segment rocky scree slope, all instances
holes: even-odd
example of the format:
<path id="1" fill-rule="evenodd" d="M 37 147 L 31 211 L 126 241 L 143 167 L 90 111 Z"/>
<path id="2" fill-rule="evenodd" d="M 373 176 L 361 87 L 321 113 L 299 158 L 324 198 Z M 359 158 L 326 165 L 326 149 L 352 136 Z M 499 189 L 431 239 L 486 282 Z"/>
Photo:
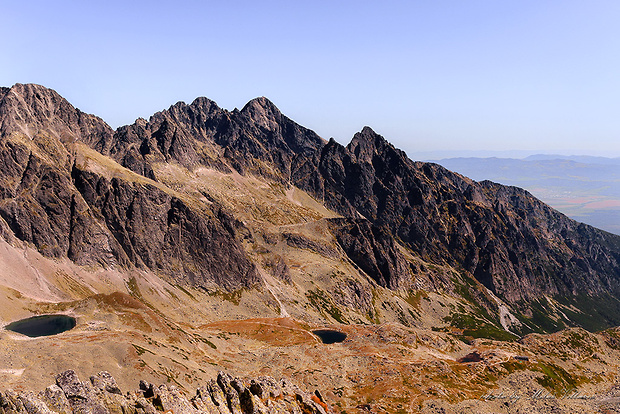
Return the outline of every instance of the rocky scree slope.
<path id="1" fill-rule="evenodd" d="M 110 160 L 88 152 L 83 144 L 93 144 L 113 136 L 113 131 L 100 119 L 75 109 L 55 92 L 40 86 L 19 84 L 4 92 L 0 105 L 0 157 L 1 161 L 0 192 L 0 225 L 5 233 L 34 246 L 44 255 L 52 257 L 67 257 L 78 264 L 145 268 L 165 274 L 181 283 L 192 286 L 236 289 L 257 283 L 258 279 L 255 269 L 232 234 L 235 223 L 216 206 L 194 205 L 184 197 L 150 180 L 129 176 Z"/>

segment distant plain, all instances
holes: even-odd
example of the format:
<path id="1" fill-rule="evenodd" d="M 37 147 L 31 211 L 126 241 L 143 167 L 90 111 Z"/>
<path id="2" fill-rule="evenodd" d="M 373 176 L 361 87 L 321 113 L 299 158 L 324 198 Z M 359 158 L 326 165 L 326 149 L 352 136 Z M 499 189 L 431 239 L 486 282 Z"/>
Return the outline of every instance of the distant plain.
<path id="1" fill-rule="evenodd" d="M 544 202 L 575 220 L 586 223 L 615 234 L 620 234 L 620 158 L 614 158 L 583 156 L 533 155 L 522 159 L 493 157 L 487 158 L 470 157 L 448 158 L 432 161 L 477 181 L 488 180 L 507 185 L 522 187 Z"/>

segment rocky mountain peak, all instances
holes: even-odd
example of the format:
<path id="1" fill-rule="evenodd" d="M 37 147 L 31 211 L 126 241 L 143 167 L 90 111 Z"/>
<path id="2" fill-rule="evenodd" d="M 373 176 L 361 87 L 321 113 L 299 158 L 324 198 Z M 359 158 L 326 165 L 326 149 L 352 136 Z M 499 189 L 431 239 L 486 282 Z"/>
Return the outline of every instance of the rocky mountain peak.
<path id="1" fill-rule="evenodd" d="M 383 138 L 366 125 L 360 132 L 356 133 L 347 147 L 349 150 L 356 158 L 360 162 L 365 162 L 372 163 L 372 159 L 377 151 L 376 141 Z"/>
<path id="2" fill-rule="evenodd" d="M 72 124 L 66 115 L 75 112 L 74 108 L 54 91 L 43 87 L 39 85 L 18 83 L 9 89 L 3 98 L 0 110 L 2 114 L 4 131 L 2 132 L 12 132 L 20 130 L 31 138 L 35 135 L 38 129 L 49 127 L 51 123 L 59 123 L 56 115 L 65 114 L 62 120 L 66 124 Z M 64 125 L 65 131 L 68 125 Z"/>
<path id="3" fill-rule="evenodd" d="M 136 119 L 134 123 L 136 125 L 143 128 L 148 124 L 148 121 L 145 119 L 141 117 L 140 117 Z"/>
<path id="4" fill-rule="evenodd" d="M 269 131 L 274 131 L 278 129 L 283 114 L 280 111 L 271 101 L 264 97 L 259 97 L 251 100 L 244 106 L 240 113 L 246 116 L 258 126 Z"/>
<path id="5" fill-rule="evenodd" d="M 262 109 L 280 113 L 279 109 L 276 106 L 272 101 L 262 95 L 261 97 L 254 98 L 247 102 L 244 106 L 241 111 L 242 112 L 254 109 L 262 108 Z"/>
<path id="6" fill-rule="evenodd" d="M 35 84 L 21 84 L 17 83 L 5 93 L 0 105 L 0 117 L 2 121 L 1 132 L 8 135 L 15 132 L 24 134 L 31 139 L 39 133 L 45 133 L 57 137 L 63 142 L 81 140 L 89 144 L 98 141 L 104 136 L 111 136 L 113 131 L 104 121 L 93 115 L 86 114 L 74 107 L 54 90 Z"/>
<path id="7" fill-rule="evenodd" d="M 405 160 L 408 158 L 405 153 L 397 149 L 382 136 L 374 131 L 371 127 L 365 126 L 360 132 L 356 133 L 351 141 L 347 146 L 347 148 L 357 161 L 361 163 L 372 163 L 373 157 L 378 156 L 383 159 L 390 158 Z"/>
<path id="8" fill-rule="evenodd" d="M 170 107 L 168 110 L 159 112 L 152 117 L 151 116 L 151 121 L 159 115 L 168 115 L 173 118 L 178 122 L 188 123 L 190 124 L 203 121 L 210 117 L 224 112 L 224 110 L 219 107 L 216 102 L 205 97 L 198 97 L 189 105 L 182 101 L 178 102 Z"/>
<path id="9" fill-rule="evenodd" d="M 10 90 L 10 88 L 4 87 L 0 87 L 0 102 L 4 97 Z"/>
<path id="10" fill-rule="evenodd" d="M 190 134 L 201 141 L 208 141 L 212 139 L 220 119 L 224 116 L 227 111 L 223 110 L 213 101 L 204 97 L 198 97 L 189 106 L 184 102 L 178 102 L 166 110 L 154 114 L 149 120 L 148 130 L 156 131 L 162 128 L 173 130 L 180 129 L 188 129 Z"/>
<path id="11" fill-rule="evenodd" d="M 189 105 L 196 110 L 199 110 L 204 113 L 208 114 L 213 113 L 217 113 L 223 111 L 217 104 L 216 102 L 208 98 L 204 97 L 198 97 Z"/>

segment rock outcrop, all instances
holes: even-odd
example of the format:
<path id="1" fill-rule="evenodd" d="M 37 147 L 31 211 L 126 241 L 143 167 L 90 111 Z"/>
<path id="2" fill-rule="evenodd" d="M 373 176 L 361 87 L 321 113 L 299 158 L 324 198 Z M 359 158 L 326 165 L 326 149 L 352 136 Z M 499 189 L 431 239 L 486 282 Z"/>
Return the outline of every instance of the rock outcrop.
<path id="1" fill-rule="evenodd" d="M 159 412 L 178 414 L 249 414 L 292 413 L 325 414 L 333 412 L 319 392 L 308 394 L 286 380 L 277 381 L 269 376 L 246 380 L 234 377 L 220 371 L 217 378 L 197 389 L 194 396 L 187 396 L 174 386 L 166 385 L 157 386 L 141 380 L 138 391 L 123 393 L 112 376 L 104 371 L 90 377 L 90 382 L 82 382 L 72 369 L 57 375 L 55 384 L 36 394 L 29 392 L 0 391 L 0 414 L 155 414 Z"/>
<path id="2" fill-rule="evenodd" d="M 434 164 L 411 161 L 403 152 L 395 148 L 367 126 L 345 147 L 332 140 L 320 150 L 319 155 L 300 166 L 293 177 L 296 184 L 322 200 L 331 208 L 347 216 L 361 215 L 377 227 L 385 229 L 423 259 L 437 263 L 447 263 L 470 273 L 497 295 L 513 304 L 520 301 L 531 302 L 543 294 L 568 297 L 581 293 L 595 296 L 610 292 L 620 293 L 620 237 L 571 220 L 533 197 L 527 191 L 490 182 L 475 182 Z"/>
<path id="3" fill-rule="evenodd" d="M 125 174 L 106 157 L 100 160 L 105 166 L 91 167 L 94 161 L 80 151 L 79 142 L 94 145 L 112 139 L 112 130 L 100 119 L 75 109 L 55 92 L 37 85 L 16 85 L 6 92 L 0 103 L 1 124 L 0 129 L 0 216 L 17 239 L 36 247 L 43 255 L 56 258 L 67 257 L 77 264 L 127 268 L 146 268 L 174 279 L 175 283 L 206 288 L 221 288 L 232 290 L 258 283 L 257 272 L 234 235 L 234 223 L 218 206 L 195 203 L 151 181 Z M 121 172 L 115 174 L 105 170 L 106 166 Z"/>
<path id="4" fill-rule="evenodd" d="M 392 289 L 407 288 L 412 279 L 412 272 L 409 264 L 397 247 L 393 238 L 385 229 L 372 225 L 367 219 L 354 219 L 344 218 L 342 219 L 330 219 L 331 229 L 340 245 L 350 259 L 381 286 Z"/>
<path id="5" fill-rule="evenodd" d="M 236 170 L 242 174 L 253 173 L 283 182 L 289 180 L 293 158 L 310 156 L 325 143 L 316 133 L 301 126 L 284 116 L 272 102 L 263 97 L 248 102 L 242 110 L 227 111 L 218 107 L 216 103 L 206 98 L 198 98 L 189 105 L 180 102 L 152 116 L 149 121 L 139 119 L 132 125 L 119 128 L 113 136 L 103 136 L 94 146 L 98 151 L 113 158 L 125 167 L 150 178 L 155 178 L 152 167 L 153 163 L 174 161 L 188 168 L 203 165 L 226 171 Z"/>

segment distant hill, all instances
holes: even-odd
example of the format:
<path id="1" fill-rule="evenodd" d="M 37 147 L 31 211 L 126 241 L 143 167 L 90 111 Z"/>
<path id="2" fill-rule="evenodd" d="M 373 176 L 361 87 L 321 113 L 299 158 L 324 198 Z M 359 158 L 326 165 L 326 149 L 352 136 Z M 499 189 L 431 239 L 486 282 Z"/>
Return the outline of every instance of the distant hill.
<path id="1" fill-rule="evenodd" d="M 620 166 L 620 158 L 611 158 L 598 156 L 578 155 L 565 156 L 561 155 L 553 154 L 534 154 L 523 159 L 529 161 L 538 161 L 561 160 L 567 160 L 574 161 L 579 163 L 590 164 L 611 165 Z"/>
<path id="2" fill-rule="evenodd" d="M 488 180 L 524 188 L 543 201 L 572 218 L 616 234 L 620 234 L 620 158 L 608 158 L 604 157 L 548 155 L 538 154 L 521 159 L 505 158 L 479 158 L 475 157 L 442 159 L 433 161 L 449 169 L 460 173 L 477 181 Z"/>

